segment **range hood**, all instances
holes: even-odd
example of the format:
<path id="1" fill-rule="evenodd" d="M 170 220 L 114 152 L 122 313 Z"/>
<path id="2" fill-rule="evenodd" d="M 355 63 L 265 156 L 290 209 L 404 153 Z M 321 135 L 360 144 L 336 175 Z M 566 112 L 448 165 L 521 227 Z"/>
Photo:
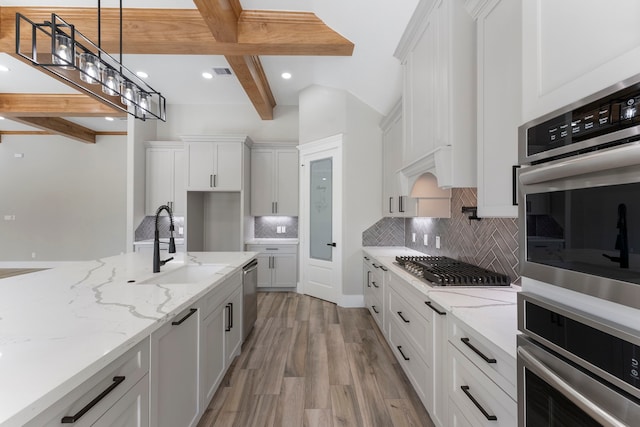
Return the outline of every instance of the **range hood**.
<path id="1" fill-rule="evenodd" d="M 443 146 L 433 151 L 411 163 L 398 171 L 398 177 L 403 194 L 407 194 L 411 197 L 418 199 L 418 216 L 423 217 L 451 218 L 452 154 L 452 146 Z"/>

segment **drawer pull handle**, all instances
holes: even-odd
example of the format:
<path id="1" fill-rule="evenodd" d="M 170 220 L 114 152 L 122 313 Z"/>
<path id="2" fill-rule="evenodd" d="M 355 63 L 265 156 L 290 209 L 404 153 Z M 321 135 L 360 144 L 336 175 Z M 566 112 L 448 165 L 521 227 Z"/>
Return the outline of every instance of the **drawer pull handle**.
<path id="1" fill-rule="evenodd" d="M 173 321 L 172 324 L 173 325 L 178 326 L 182 324 L 184 322 L 198 310 L 196 308 L 192 308 L 192 310 L 191 308 L 188 314 L 187 314 L 181 319 L 177 321 Z"/>
<path id="2" fill-rule="evenodd" d="M 381 265 L 380 267 L 382 270 L 386 272 L 387 271 L 389 270 L 385 267 Z"/>
<path id="3" fill-rule="evenodd" d="M 372 305 L 372 307 L 373 311 L 377 314 L 379 314 L 379 311 L 377 310 L 375 305 Z"/>
<path id="4" fill-rule="evenodd" d="M 127 378 L 124 376 L 114 376 L 113 379 L 113 383 L 79 411 L 79 412 L 72 416 L 65 416 L 61 419 L 61 423 L 66 424 L 74 423 L 79 420 L 85 414 L 104 398 L 120 384 Z"/>
<path id="5" fill-rule="evenodd" d="M 398 311 L 397 313 L 400 318 L 406 323 L 410 323 L 410 321 L 404 317 L 401 311 Z"/>
<path id="6" fill-rule="evenodd" d="M 404 354 L 402 350 L 402 346 L 397 346 L 397 348 L 400 353 L 405 361 L 409 361 L 411 359 L 409 358 Z"/>
<path id="7" fill-rule="evenodd" d="M 369 269 L 367 272 L 367 287 L 371 288 L 371 272 Z"/>
<path id="8" fill-rule="evenodd" d="M 372 266 L 377 269 L 378 268 L 380 268 L 380 266 L 376 265 L 378 264 L 372 263 Z"/>
<path id="9" fill-rule="evenodd" d="M 474 346 L 471 344 L 469 338 L 461 338 L 461 341 L 485 361 L 485 362 L 490 364 L 497 363 L 496 359 L 492 358 L 490 358 L 485 355 L 479 350 Z"/>
<path id="10" fill-rule="evenodd" d="M 372 283 L 375 288 L 379 288 L 379 287 L 376 283 L 375 281 L 370 282 Z"/>
<path id="11" fill-rule="evenodd" d="M 433 305 L 431 301 L 425 301 L 425 304 L 434 311 L 438 314 L 441 315 L 446 315 L 446 312 L 438 309 L 434 306 Z"/>
<path id="12" fill-rule="evenodd" d="M 486 418 L 487 420 L 492 421 L 497 421 L 497 416 L 489 414 L 482 406 L 471 394 L 469 390 L 469 386 L 465 385 L 464 385 L 460 387 L 462 390 L 466 395 L 482 413 Z"/>
<path id="13" fill-rule="evenodd" d="M 370 260 L 370 258 L 366 256 L 364 256 L 364 259 L 368 261 Z"/>

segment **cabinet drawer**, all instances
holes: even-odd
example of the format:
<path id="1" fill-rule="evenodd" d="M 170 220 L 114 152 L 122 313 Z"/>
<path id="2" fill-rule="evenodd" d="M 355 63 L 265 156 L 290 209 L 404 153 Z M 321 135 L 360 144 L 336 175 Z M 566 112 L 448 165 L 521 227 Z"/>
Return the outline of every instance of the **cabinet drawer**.
<path id="1" fill-rule="evenodd" d="M 517 425 L 517 403 L 512 399 L 486 375 L 453 345 L 448 344 L 448 357 L 450 365 L 449 374 L 449 395 L 454 404 L 458 406 L 472 425 L 477 426 L 497 426 L 512 427 Z"/>
<path id="2" fill-rule="evenodd" d="M 260 244 L 248 244 L 247 247 L 247 251 L 275 254 L 280 253 L 297 253 L 297 245 L 292 244 L 288 245 L 284 245 L 272 244 L 268 245 Z"/>
<path id="3" fill-rule="evenodd" d="M 132 388 L 91 427 L 149 427 L 149 381 L 147 375 Z"/>
<path id="4" fill-rule="evenodd" d="M 218 285 L 204 297 L 202 298 L 202 302 L 200 307 L 201 311 L 201 318 L 204 319 L 218 307 L 223 301 L 228 296 L 236 290 L 236 288 L 240 286 L 242 282 L 242 272 L 238 271 Z"/>
<path id="5" fill-rule="evenodd" d="M 447 425 L 450 427 L 474 427 L 467 419 L 462 412 L 457 406 L 452 399 L 449 399 L 448 404 L 449 413 L 448 416 L 448 421 Z"/>
<path id="6" fill-rule="evenodd" d="M 433 353 L 432 348 L 433 342 L 432 325 L 431 321 L 422 316 L 403 298 L 398 294 L 394 288 L 390 288 L 388 304 L 388 315 L 406 335 L 421 354 L 425 361 L 431 366 Z"/>
<path id="7" fill-rule="evenodd" d="M 408 282 L 402 278 L 394 274 L 388 274 L 388 285 L 392 288 L 402 297 L 419 313 L 424 317 L 431 320 L 434 311 L 427 307 L 426 302 L 430 301 L 424 293 L 415 288 L 415 285 Z"/>
<path id="8" fill-rule="evenodd" d="M 378 325 L 379 329 L 384 332 L 383 319 L 383 306 L 380 301 L 376 296 L 368 293 L 365 297 L 365 303 L 372 316 Z"/>
<path id="9" fill-rule="evenodd" d="M 398 327 L 395 322 L 391 321 L 389 325 L 388 341 L 394 354 L 399 362 L 425 407 L 430 409 L 432 398 L 432 392 L 433 374 L 431 369 L 420 356 L 420 354 Z"/>
<path id="10" fill-rule="evenodd" d="M 449 341 L 461 352 L 488 376 L 493 381 L 497 384 L 515 400 L 517 395 L 516 386 L 516 360 L 503 352 L 494 344 L 481 335 L 476 333 L 454 316 L 450 316 L 448 330 Z"/>
<path id="11" fill-rule="evenodd" d="M 72 391 L 27 424 L 26 427 L 58 426 L 69 425 L 61 423 L 64 417 L 77 417 L 74 426 L 89 426 L 93 424 L 104 414 L 137 383 L 149 372 L 149 339 L 147 338 Z M 92 406 L 92 401 L 103 393 L 107 393 L 99 401 Z M 83 409 L 89 409 L 82 414 Z"/>

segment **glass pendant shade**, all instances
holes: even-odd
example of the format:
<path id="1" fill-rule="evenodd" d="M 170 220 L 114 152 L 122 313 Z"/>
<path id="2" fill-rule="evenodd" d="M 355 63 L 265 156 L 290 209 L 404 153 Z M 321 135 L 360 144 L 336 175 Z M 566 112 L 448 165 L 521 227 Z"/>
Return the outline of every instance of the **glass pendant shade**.
<path id="1" fill-rule="evenodd" d="M 74 69 L 74 64 L 75 60 L 74 56 L 74 46 L 71 38 L 65 35 L 59 34 L 55 36 L 54 47 L 54 53 L 52 56 L 52 60 L 54 64 L 63 66 L 63 68 L 68 69 Z"/>
<path id="2" fill-rule="evenodd" d="M 98 58 L 94 55 L 90 53 L 83 53 L 79 55 L 78 62 L 78 66 L 80 70 L 80 79 L 85 82 L 91 84 L 95 84 L 100 83 L 100 62 Z"/>
<path id="3" fill-rule="evenodd" d="M 151 98 L 150 94 L 147 93 L 143 91 L 140 91 L 138 102 L 137 113 L 139 116 L 146 117 L 150 107 Z"/>
<path id="4" fill-rule="evenodd" d="M 139 90 L 137 86 L 132 82 L 127 80 L 122 82 L 121 101 L 124 105 L 128 106 L 133 105 L 138 98 L 138 94 Z"/>
<path id="5" fill-rule="evenodd" d="M 120 81 L 119 73 L 114 69 L 109 67 L 105 67 L 102 71 L 102 82 L 103 84 L 102 89 L 103 93 L 111 96 L 115 96 L 119 95 Z"/>

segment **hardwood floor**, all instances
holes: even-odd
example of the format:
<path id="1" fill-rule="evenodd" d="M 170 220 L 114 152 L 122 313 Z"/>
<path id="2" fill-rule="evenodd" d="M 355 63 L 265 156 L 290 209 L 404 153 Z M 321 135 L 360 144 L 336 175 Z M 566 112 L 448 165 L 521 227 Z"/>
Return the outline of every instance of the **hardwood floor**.
<path id="1" fill-rule="evenodd" d="M 35 272 L 43 270 L 40 268 L 36 269 L 16 268 L 0 268 L 0 279 L 13 276 L 31 273 Z"/>
<path id="2" fill-rule="evenodd" d="M 254 330 L 243 346 L 242 352 L 231 367 L 200 422 L 198 427 L 229 426 L 249 427 L 276 426 L 304 427 L 327 426 L 365 426 L 433 426 L 432 422 L 367 310 L 363 308 L 346 309 L 318 299 L 294 293 L 271 293 L 258 293 L 258 317 Z"/>

